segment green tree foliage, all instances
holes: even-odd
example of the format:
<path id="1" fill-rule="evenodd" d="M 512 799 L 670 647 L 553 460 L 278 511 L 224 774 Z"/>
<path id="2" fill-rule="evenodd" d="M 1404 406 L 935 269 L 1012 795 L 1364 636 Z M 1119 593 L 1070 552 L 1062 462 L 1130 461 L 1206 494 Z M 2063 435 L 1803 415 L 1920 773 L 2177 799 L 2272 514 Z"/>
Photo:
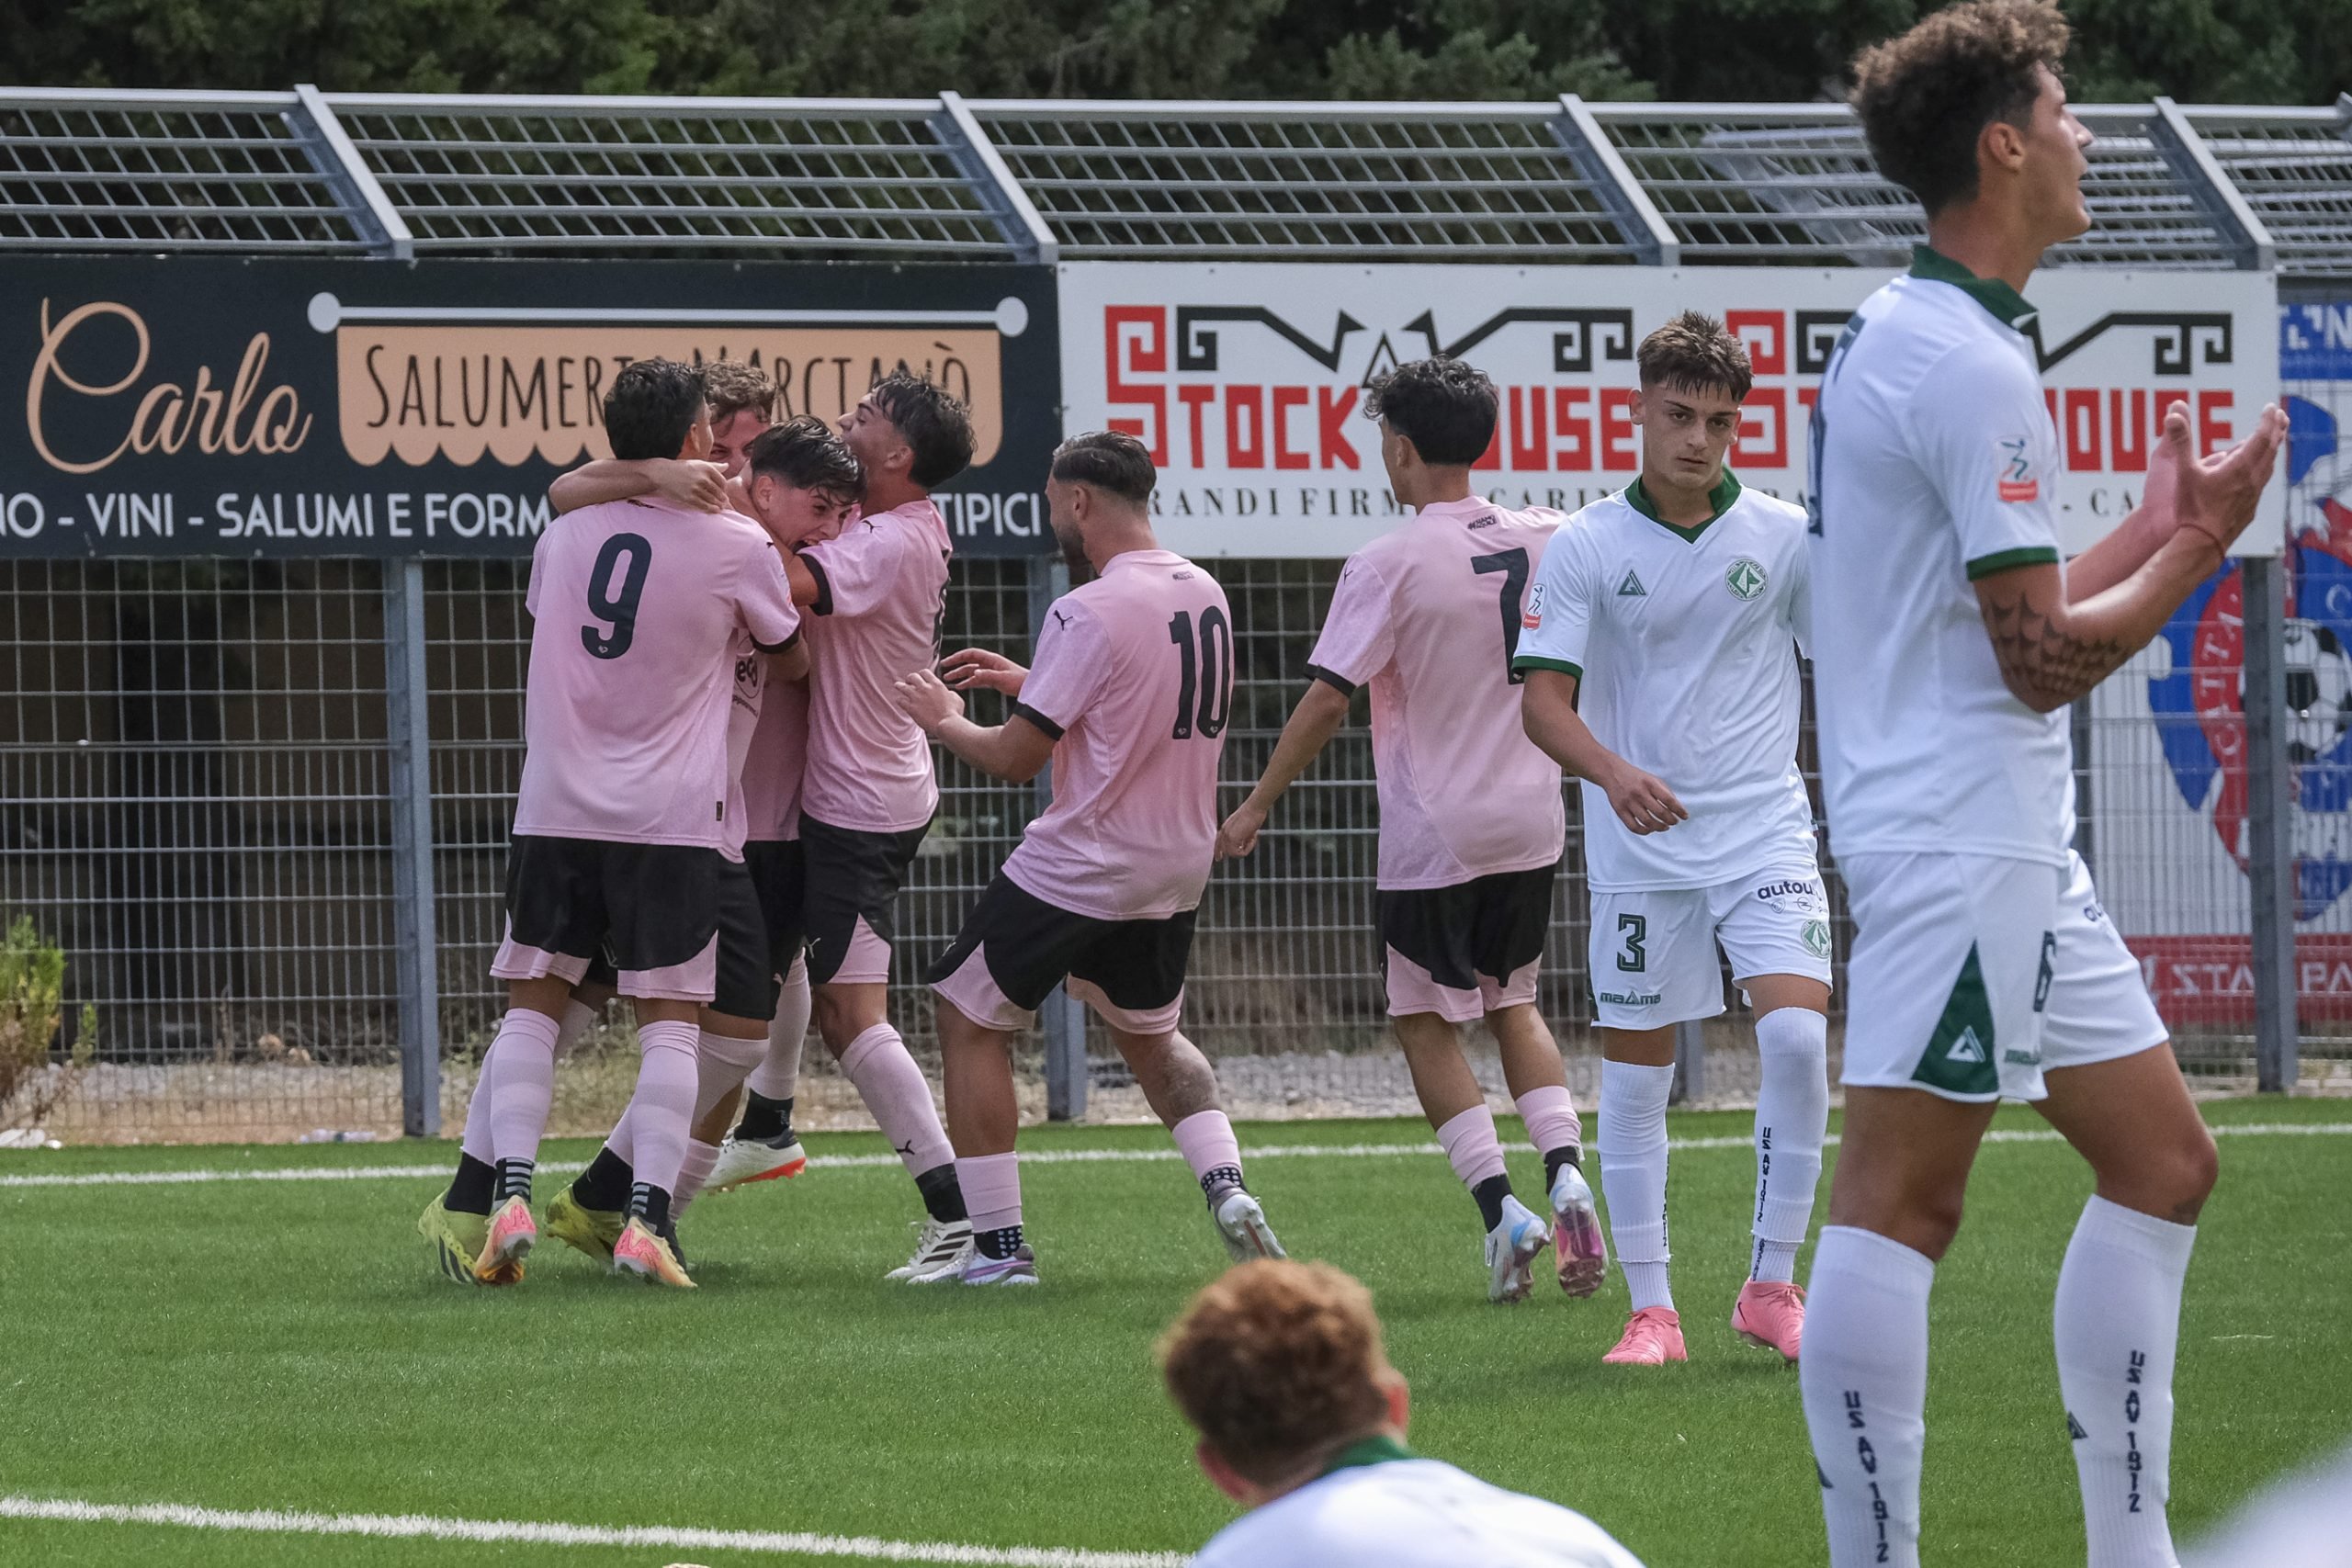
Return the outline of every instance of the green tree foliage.
<path id="1" fill-rule="evenodd" d="M 1807 99 L 1837 94 L 1852 51 L 1936 7 L 1917 0 L 18 0 L 0 10 L 0 76 L 23 85 L 264 88 L 312 80 L 331 89 L 926 96 L 951 86 L 970 96 L 1540 98 L 1559 93 L 1707 100 Z M 2079 32 L 2074 70 L 2077 97 L 2325 103 L 2352 84 L 2352 0 L 2065 0 Z"/>

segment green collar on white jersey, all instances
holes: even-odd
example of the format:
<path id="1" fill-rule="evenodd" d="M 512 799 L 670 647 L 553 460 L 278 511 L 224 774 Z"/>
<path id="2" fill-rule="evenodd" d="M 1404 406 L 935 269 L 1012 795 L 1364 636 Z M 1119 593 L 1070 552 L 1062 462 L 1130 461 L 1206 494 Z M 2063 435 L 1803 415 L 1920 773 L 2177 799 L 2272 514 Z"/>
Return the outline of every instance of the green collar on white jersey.
<path id="1" fill-rule="evenodd" d="M 1332 1456 L 1320 1474 L 1329 1475 L 1343 1469 L 1366 1466 L 1396 1461 L 1412 1460 L 1419 1457 L 1397 1437 L 1382 1431 L 1344 1447 Z"/>
<path id="2" fill-rule="evenodd" d="M 1720 482 L 1708 494 L 1713 513 L 1703 523 L 1687 527 L 1668 522 L 1660 515 L 1641 480 L 1637 478 L 1623 493 L 1627 504 L 1640 513 L 1689 542 L 1695 542 L 1705 529 L 1730 509 L 1740 493 L 1741 486 L 1726 466 Z"/>
<path id="3" fill-rule="evenodd" d="M 1965 266 L 1924 244 L 1914 246 L 1912 276 L 1952 285 L 1967 294 L 2010 330 L 2022 332 L 2027 321 L 2039 314 L 2038 310 L 2001 279 L 1980 278 Z"/>

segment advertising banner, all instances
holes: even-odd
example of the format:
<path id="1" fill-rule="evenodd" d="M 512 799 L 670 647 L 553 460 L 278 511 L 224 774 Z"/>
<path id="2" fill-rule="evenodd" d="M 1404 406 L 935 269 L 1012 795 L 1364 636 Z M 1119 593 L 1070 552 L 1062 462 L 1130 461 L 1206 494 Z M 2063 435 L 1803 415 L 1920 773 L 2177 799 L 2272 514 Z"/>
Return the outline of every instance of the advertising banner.
<path id="1" fill-rule="evenodd" d="M 1506 504 L 1574 508 L 1622 487 L 1639 472 L 1638 436 L 1627 411 L 1639 339 L 1678 311 L 1696 308 L 1723 317 L 1748 345 L 1757 374 L 1733 465 L 1746 484 L 1802 500 L 1807 419 L 1820 374 L 1849 311 L 1892 274 L 1863 269 L 1576 267 L 1072 263 L 1059 268 L 1066 430 L 1124 429 L 1149 444 L 1162 473 L 1157 510 L 1170 547 L 1203 556 L 1343 557 L 1392 525 L 1401 513 L 1386 490 L 1374 428 L 1361 416 L 1363 385 L 1395 363 L 1444 351 L 1484 367 L 1502 389 L 1500 428 L 1475 479 L 1481 491 Z M 2206 447 L 2232 443 L 2278 389 L 2275 280 L 2267 275 L 2044 271 L 2032 280 L 2046 390 L 2065 457 L 2060 512 L 2070 549 L 2086 546 L 2132 508 L 2165 407 L 2184 400 Z M 2257 527 L 2246 547 L 2275 550 L 2279 529 Z"/>
<path id="2" fill-rule="evenodd" d="M 2255 1007 L 2249 931 L 2246 738 L 2243 716 L 2244 623 L 2241 573 L 2232 567 L 2200 586 L 2146 651 L 2094 695 L 2093 857 L 2109 908 L 2137 953 L 2159 1005 L 2173 1022 L 2251 1024 Z M 2304 1021 L 2352 1019 L 2352 298 L 2291 301 L 2278 308 L 2278 355 L 2290 434 L 2285 463 L 2287 740 L 2294 781 L 2292 818 L 2300 1007 Z"/>
<path id="3" fill-rule="evenodd" d="M 0 411 L 0 554 L 18 556 L 493 556 L 526 554 L 548 518 L 547 484 L 579 461 L 606 456 L 600 400 L 620 367 L 639 357 L 745 361 L 768 370 L 781 387 L 780 414 L 839 418 L 881 375 L 902 368 L 942 383 L 970 404 L 978 439 L 975 465 L 939 497 L 960 548 L 976 555 L 1033 554 L 1051 547 L 1040 491 L 1057 429 L 1055 281 L 1046 268 L 642 262 L 308 262 L 84 258 L 16 260 L 0 276 L 0 382 L 23 407 Z"/>

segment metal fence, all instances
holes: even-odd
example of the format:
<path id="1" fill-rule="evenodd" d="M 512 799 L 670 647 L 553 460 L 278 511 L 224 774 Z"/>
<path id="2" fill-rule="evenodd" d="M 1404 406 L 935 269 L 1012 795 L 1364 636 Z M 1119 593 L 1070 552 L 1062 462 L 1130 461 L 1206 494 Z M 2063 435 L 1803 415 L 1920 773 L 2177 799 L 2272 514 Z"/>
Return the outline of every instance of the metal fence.
<path id="1" fill-rule="evenodd" d="M 952 260 L 1250 258 L 1877 265 L 1900 254 L 1922 230 L 1916 206 L 1874 174 L 1850 113 L 1838 105 L 1370 105 L 526 98 L 322 94 L 307 86 L 284 94 L 0 92 L 0 251 L 608 256 L 677 254 Z M 73 953 L 72 1000 L 93 1010 L 96 1067 L 51 1130 L 74 1139 L 285 1137 L 317 1129 L 392 1133 L 435 1118 L 403 1096 L 401 1045 L 429 1043 L 446 1066 L 437 1113 L 455 1116 L 501 1002 L 487 978 L 521 746 L 524 562 L 156 561 L 0 563 L 0 911 L 29 914 Z M 1284 804 L 1255 860 L 1217 873 L 1204 909 L 1187 1025 L 1218 1057 L 1238 1109 L 1293 1115 L 1410 1109 L 1402 1066 L 1386 1045 L 1371 920 L 1376 815 L 1366 733 L 1353 726 Z M 2071 266 L 2269 266 L 2311 285 L 2352 273 L 2352 96 L 2327 108 L 2093 105 L 2083 111 L 2101 137 L 2086 186 L 2099 224 L 2052 259 Z M 1250 559 L 1212 562 L 1236 604 L 1238 683 L 1226 771 L 1229 804 L 1262 761 L 1296 692 L 1338 563 Z M 909 954 L 942 946 L 1037 802 L 943 758 L 944 804 L 900 911 Z M 2160 672 L 2152 650 L 2077 720 L 2093 859 L 2131 854 L 2134 823 L 2167 807 L 2165 778 L 2110 738 L 2148 721 L 2120 697 Z M 976 560 L 957 566 L 948 639 L 1023 652 L 1045 587 L 1044 565 Z M 2336 666 L 2282 668 L 2283 631 L 2255 606 L 2245 705 L 2256 724 L 2344 728 Z M 1558 893 L 1544 1000 L 1589 1094 L 1593 1074 L 1573 795 L 1569 868 Z M 589 1132 L 612 1112 L 630 1074 L 618 1032 L 568 1069 L 559 1126 Z M 2148 910 L 2245 898 L 2219 870 L 2149 863 L 2128 877 Z M 2184 1026 L 2183 1051 L 2201 1068 L 2242 1074 L 2254 1046 L 2240 1018 Z M 2255 780 L 2252 860 L 2276 866 L 2296 819 Z M 1095 1042 L 1093 1112 L 1141 1111 Z M 927 998 L 902 982 L 892 1010 L 919 1049 L 930 1051 Z M 1720 1049 L 1710 1090 L 1736 1095 L 1747 1056 Z M 2254 743 L 2256 773 L 2310 737 Z M 813 1099 L 843 1103 L 812 1048 Z M 2291 1001 L 2294 976 L 2272 970 L 2264 1005 Z M 411 769 L 428 774 L 430 812 L 412 812 Z M 420 953 L 437 954 L 437 994 L 417 983 Z M 2306 1055 L 2342 1053 L 2307 1021 Z"/>

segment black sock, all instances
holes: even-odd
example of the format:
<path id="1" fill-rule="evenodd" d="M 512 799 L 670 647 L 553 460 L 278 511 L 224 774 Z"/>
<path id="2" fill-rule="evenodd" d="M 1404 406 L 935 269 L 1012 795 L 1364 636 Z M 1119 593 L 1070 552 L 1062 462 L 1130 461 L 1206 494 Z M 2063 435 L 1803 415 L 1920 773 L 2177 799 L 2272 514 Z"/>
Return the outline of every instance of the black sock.
<path id="1" fill-rule="evenodd" d="M 531 1198 L 534 1161 L 523 1159 L 502 1159 L 496 1162 L 497 1187 L 496 1199 L 501 1202 L 519 1197 L 528 1203 Z"/>
<path id="2" fill-rule="evenodd" d="M 744 1110 L 733 1134 L 741 1141 L 764 1141 L 772 1139 L 788 1128 L 793 1099 L 775 1100 L 747 1089 Z"/>
<path id="3" fill-rule="evenodd" d="M 672 1234 L 671 1196 L 668 1190 L 640 1181 L 634 1183 L 628 1203 L 628 1215 L 641 1221 L 657 1234 L 666 1235 Z"/>
<path id="4" fill-rule="evenodd" d="M 590 1165 L 571 1184 L 572 1198 L 584 1208 L 606 1213 L 627 1209 L 634 1182 L 632 1167 L 607 1146 L 601 1147 Z"/>
<path id="5" fill-rule="evenodd" d="M 1559 1170 L 1564 1166 L 1580 1168 L 1580 1149 L 1571 1144 L 1544 1153 L 1545 1182 L 1547 1191 L 1556 1180 Z"/>
<path id="6" fill-rule="evenodd" d="M 493 1206 L 498 1174 L 493 1165 L 461 1152 L 455 1178 L 444 1199 L 444 1207 L 451 1212 L 487 1215 Z"/>
<path id="7" fill-rule="evenodd" d="M 1001 1260 L 1012 1257 L 1023 1244 L 1024 1229 L 1020 1224 L 975 1233 L 978 1252 L 992 1259 Z"/>
<path id="8" fill-rule="evenodd" d="M 1235 1190 L 1246 1190 L 1242 1171 L 1238 1166 L 1227 1165 L 1213 1168 L 1199 1178 L 1199 1184 L 1212 1208 L 1228 1192 Z"/>
<path id="9" fill-rule="evenodd" d="M 1508 1176 L 1499 1175 L 1482 1181 L 1472 1189 L 1472 1194 L 1479 1208 L 1487 1229 L 1491 1233 L 1502 1221 L 1504 1201 L 1512 1195 Z"/>
<path id="10" fill-rule="evenodd" d="M 918 1174 L 914 1179 L 927 1211 L 933 1220 L 945 1224 L 967 1220 L 967 1214 L 955 1164 L 949 1162 Z"/>

